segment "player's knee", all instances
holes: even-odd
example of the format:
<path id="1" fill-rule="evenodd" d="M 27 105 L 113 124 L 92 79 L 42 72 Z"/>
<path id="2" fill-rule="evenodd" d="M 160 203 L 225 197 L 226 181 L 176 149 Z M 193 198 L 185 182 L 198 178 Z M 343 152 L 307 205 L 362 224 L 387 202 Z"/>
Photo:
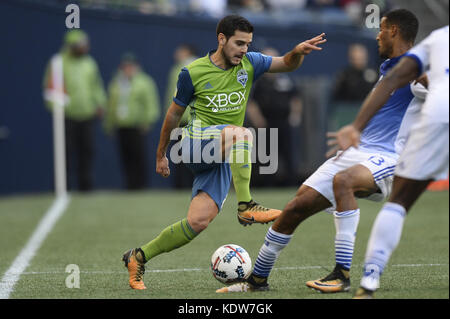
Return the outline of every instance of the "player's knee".
<path id="1" fill-rule="evenodd" d="M 225 137 L 225 141 L 228 141 L 230 145 L 240 141 L 248 141 L 249 143 L 253 143 L 253 136 L 252 132 L 248 129 L 243 127 L 236 127 L 234 126 L 224 130 Z"/>
<path id="2" fill-rule="evenodd" d="M 252 132 L 248 129 L 246 128 L 242 128 L 240 135 L 240 139 L 246 141 L 250 142 L 248 143 L 253 143 L 253 136 Z"/>
<path id="3" fill-rule="evenodd" d="M 344 171 L 336 174 L 333 179 L 333 188 L 335 192 L 337 191 L 348 190 L 352 188 L 352 176 L 346 172 Z"/>

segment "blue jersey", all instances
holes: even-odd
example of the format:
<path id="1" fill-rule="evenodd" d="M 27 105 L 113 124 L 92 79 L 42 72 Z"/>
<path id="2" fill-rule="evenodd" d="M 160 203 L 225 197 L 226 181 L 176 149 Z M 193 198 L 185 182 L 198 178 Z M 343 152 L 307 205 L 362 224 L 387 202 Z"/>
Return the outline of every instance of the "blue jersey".
<path id="1" fill-rule="evenodd" d="M 372 151 L 374 150 L 385 153 L 396 153 L 395 144 L 403 117 L 414 96 L 411 90 L 409 82 L 407 85 L 394 91 L 390 98 L 383 106 L 373 117 L 362 132 L 360 140 L 360 148 Z M 389 70 L 395 66 L 404 55 L 403 55 L 387 60 L 380 65 L 380 77 L 379 81 L 387 74 Z"/>

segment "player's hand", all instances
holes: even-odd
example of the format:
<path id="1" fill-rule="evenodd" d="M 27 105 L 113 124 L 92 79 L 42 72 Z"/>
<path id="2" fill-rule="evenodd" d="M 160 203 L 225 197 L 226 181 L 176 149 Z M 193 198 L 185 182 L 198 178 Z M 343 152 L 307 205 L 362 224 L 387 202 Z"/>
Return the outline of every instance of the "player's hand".
<path id="1" fill-rule="evenodd" d="M 166 178 L 170 175 L 169 163 L 167 158 L 168 157 L 164 156 L 163 157 L 156 160 L 156 172 L 162 176 Z"/>
<path id="2" fill-rule="evenodd" d="M 326 33 L 323 33 L 311 39 L 305 41 L 297 45 L 296 48 L 297 53 L 299 53 L 303 55 L 306 55 L 310 53 L 314 50 L 322 50 L 322 48 L 317 46 L 328 41 L 324 38 L 325 34 Z"/>
<path id="3" fill-rule="evenodd" d="M 428 89 L 428 84 L 429 84 L 427 75 L 425 74 L 423 74 L 414 81 L 414 85 L 418 83 L 422 84 L 424 87 Z"/>
<path id="4" fill-rule="evenodd" d="M 336 158 L 339 158 L 348 148 L 352 147 L 357 147 L 359 143 L 360 139 L 360 132 L 352 125 L 347 125 L 342 128 L 337 132 L 331 132 L 327 133 L 328 140 L 327 143 L 328 146 L 331 147 L 326 154 L 327 158 L 331 157 L 331 156 L 335 155 L 338 150 L 342 150 L 343 152 Z"/>

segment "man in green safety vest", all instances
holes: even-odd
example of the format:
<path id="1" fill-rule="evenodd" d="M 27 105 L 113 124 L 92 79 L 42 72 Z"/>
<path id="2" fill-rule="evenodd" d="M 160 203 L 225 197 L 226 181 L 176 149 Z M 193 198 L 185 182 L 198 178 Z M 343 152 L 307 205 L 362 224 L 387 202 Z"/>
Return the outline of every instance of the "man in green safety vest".
<path id="1" fill-rule="evenodd" d="M 142 71 L 138 64 L 135 56 L 131 53 L 126 53 L 123 56 L 117 73 L 111 81 L 108 88 L 108 101 L 104 125 L 106 132 L 110 134 L 113 130 L 117 133 L 119 151 L 126 182 L 127 189 L 132 190 L 141 189 L 148 186 L 148 172 L 147 147 L 146 138 L 153 125 L 160 118 L 160 103 L 157 87 L 153 79 Z"/>
<path id="2" fill-rule="evenodd" d="M 68 173 L 68 184 L 70 189 L 72 177 L 71 172 L 76 169 L 76 174 L 78 181 L 78 190 L 83 191 L 89 191 L 93 188 L 92 167 L 94 151 L 93 136 L 95 119 L 103 114 L 103 110 L 106 100 L 106 96 L 98 67 L 95 61 L 88 53 L 90 48 L 88 35 L 80 29 L 69 30 L 65 35 L 63 47 L 58 54 L 62 57 L 63 85 L 65 96 L 64 103 L 65 123 L 66 153 Z M 45 101 L 48 109 L 52 110 L 54 106 L 54 100 L 51 93 L 55 82 L 52 78 L 51 62 L 46 67 L 43 84 Z M 72 160 L 75 156 L 78 165 L 74 165 Z"/>

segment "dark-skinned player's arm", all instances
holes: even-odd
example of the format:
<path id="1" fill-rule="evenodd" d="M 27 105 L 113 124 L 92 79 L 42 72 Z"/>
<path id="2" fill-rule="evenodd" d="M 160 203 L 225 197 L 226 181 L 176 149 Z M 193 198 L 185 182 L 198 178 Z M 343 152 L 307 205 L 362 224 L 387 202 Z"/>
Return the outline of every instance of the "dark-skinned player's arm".
<path id="1" fill-rule="evenodd" d="M 168 159 L 166 155 L 167 149 L 170 142 L 170 137 L 172 130 L 178 127 L 183 114 L 185 112 L 186 108 L 177 104 L 174 102 L 172 102 L 166 114 L 161 130 L 160 135 L 160 139 L 156 155 L 156 172 L 164 177 L 168 177 L 170 174 L 169 164 Z"/>
<path id="2" fill-rule="evenodd" d="M 281 57 L 272 57 L 272 62 L 268 72 L 273 73 L 290 72 L 295 70 L 300 67 L 303 62 L 305 56 L 313 51 L 319 51 L 323 49 L 317 46 L 328 41 L 324 39 L 325 33 L 323 33 L 313 38 L 300 43 L 293 49 Z"/>
<path id="3" fill-rule="evenodd" d="M 418 77 L 419 67 L 415 59 L 407 56 L 402 58 L 399 62 L 378 84 L 372 92 L 368 95 L 358 113 L 353 123 L 343 127 L 337 132 L 332 132 L 327 134 L 328 140 L 328 146 L 332 148 L 327 152 L 326 156 L 331 157 L 339 150 L 344 151 L 351 147 L 358 147 L 360 140 L 360 134 L 367 124 L 377 112 L 388 100 L 395 89 L 402 87 Z"/>

